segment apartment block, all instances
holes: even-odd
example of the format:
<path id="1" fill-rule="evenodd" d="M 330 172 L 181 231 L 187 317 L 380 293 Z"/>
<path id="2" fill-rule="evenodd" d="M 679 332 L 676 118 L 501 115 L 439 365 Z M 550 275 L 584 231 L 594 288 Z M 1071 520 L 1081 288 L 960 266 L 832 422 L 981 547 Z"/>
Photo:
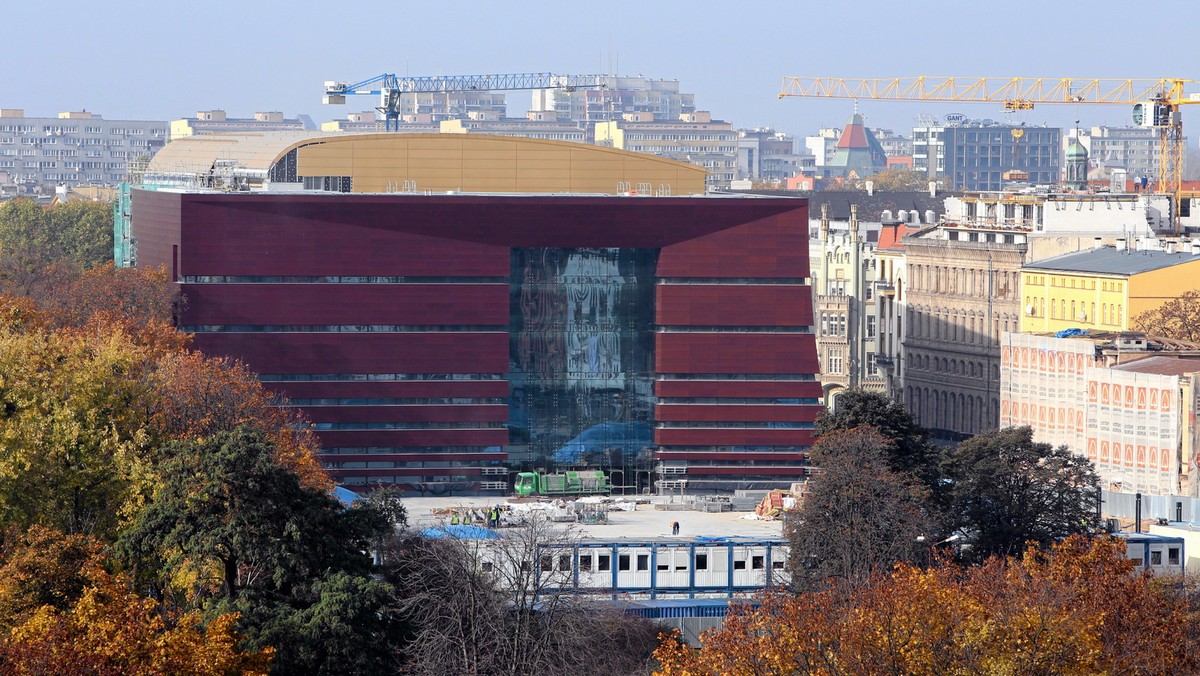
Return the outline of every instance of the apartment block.
<path id="1" fill-rule="evenodd" d="M 10 194 L 54 194 L 56 186 L 114 185 L 125 179 L 130 164 L 146 160 L 165 144 L 169 125 L 164 121 L 124 120 L 107 120 L 98 114 L 85 111 L 60 113 L 55 117 L 28 117 L 23 109 L 0 109 L 0 191 Z"/>

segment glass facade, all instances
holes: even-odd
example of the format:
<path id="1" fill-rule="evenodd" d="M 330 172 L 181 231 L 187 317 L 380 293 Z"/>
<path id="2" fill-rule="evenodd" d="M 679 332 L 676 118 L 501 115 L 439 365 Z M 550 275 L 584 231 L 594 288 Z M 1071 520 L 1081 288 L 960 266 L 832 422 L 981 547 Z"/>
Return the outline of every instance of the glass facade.
<path id="1" fill-rule="evenodd" d="M 509 403 L 510 457 L 539 465 L 621 467 L 652 461 L 654 385 L 654 305 L 657 249 L 579 248 L 529 248 L 511 250 Z"/>

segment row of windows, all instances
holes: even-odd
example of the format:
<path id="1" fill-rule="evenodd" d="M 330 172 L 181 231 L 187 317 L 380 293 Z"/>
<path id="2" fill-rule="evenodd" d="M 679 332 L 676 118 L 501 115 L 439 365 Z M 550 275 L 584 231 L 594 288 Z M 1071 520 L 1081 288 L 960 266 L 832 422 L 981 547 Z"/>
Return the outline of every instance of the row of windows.
<path id="1" fill-rule="evenodd" d="M 327 422 L 313 424 L 313 429 L 320 431 L 357 431 L 380 430 L 397 430 L 460 429 L 506 429 L 502 423 L 480 422 L 466 422 L 458 421 L 456 422 Z"/>
<path id="2" fill-rule="evenodd" d="M 984 311 L 974 311 L 956 312 L 920 306 L 916 307 L 911 306 L 906 309 L 909 326 L 909 335 L 914 338 L 963 342 L 969 344 L 996 344 L 1002 332 L 1013 330 L 1017 324 L 1017 318 L 1007 313 L 993 315 L 993 324 L 989 328 Z"/>
<path id="3" fill-rule="evenodd" d="M 845 314 L 831 314 L 822 312 L 820 319 L 820 336 L 847 336 L 847 318 Z M 877 317 L 873 315 L 866 316 L 866 340 L 871 340 L 875 339 L 877 331 Z"/>
<path id="4" fill-rule="evenodd" d="M 421 462 L 435 462 L 429 458 L 435 457 L 439 454 L 451 454 L 455 453 L 468 454 L 475 454 L 483 452 L 498 452 L 500 447 L 454 446 L 440 446 L 436 447 L 420 446 L 405 446 L 401 447 L 391 446 L 371 446 L 369 447 L 325 447 L 319 452 L 323 455 L 352 454 L 421 454 L 425 459 Z M 476 467 L 480 466 L 479 461 L 471 461 L 469 466 Z M 507 469 L 495 464 L 494 468 L 506 473 Z M 486 468 L 484 473 L 489 473 Z"/>
<path id="5" fill-rule="evenodd" d="M 498 325 L 323 325 L 190 325 L 181 327 L 183 331 L 191 333 L 296 333 L 300 332 L 311 333 L 409 333 L 432 332 L 505 332 L 507 327 Z"/>
<path id="6" fill-rule="evenodd" d="M 988 429 L 995 429 L 999 423 L 999 400 L 992 397 L 988 406 L 983 397 L 927 388 L 909 387 L 905 390 L 906 408 L 918 421 L 924 427 L 935 430 L 944 430 L 965 434 L 976 434 Z"/>
<path id="7" fill-rule="evenodd" d="M 930 293 L 944 293 L 977 296 L 987 294 L 994 298 L 1008 298 L 1011 289 L 1017 289 L 1019 277 L 1016 271 L 978 269 L 949 266 L 935 266 L 922 264 L 909 266 L 910 273 L 909 278 L 910 289 Z"/>
<path id="8" fill-rule="evenodd" d="M 1123 304 L 1116 304 L 1102 303 L 1100 317 L 1096 316 L 1096 303 L 1092 302 L 1086 306 L 1083 302 L 1070 301 L 1069 310 L 1066 299 L 1059 299 L 1057 303 L 1050 299 L 1049 306 L 1051 319 L 1059 319 L 1121 326 L 1123 319 Z M 1026 313 L 1034 317 L 1046 317 L 1047 305 L 1047 299 L 1027 296 L 1025 300 Z"/>
<path id="9" fill-rule="evenodd" d="M 508 284 L 507 277 L 458 277 L 436 276 L 371 276 L 349 275 L 311 276 L 262 276 L 240 275 L 199 275 L 182 277 L 183 283 L 278 284 L 282 283 L 309 284 L 468 284 L 485 283 Z"/>
<path id="10" fill-rule="evenodd" d="M 501 398 L 459 397 L 447 397 L 443 398 L 295 398 L 289 399 L 288 404 L 295 406 L 384 406 L 407 405 L 473 405 L 504 404 L 505 400 Z"/>
<path id="11" fill-rule="evenodd" d="M 465 381 L 494 381 L 504 379 L 500 374 L 453 374 L 387 373 L 349 373 L 333 374 L 260 374 L 257 379 L 261 382 L 385 382 L 408 381 L 458 382 Z"/>
<path id="12" fill-rule="evenodd" d="M 814 423 L 810 422 L 729 422 L 707 421 L 698 422 L 692 421 L 683 422 L 675 421 L 660 421 L 658 425 L 659 429 L 687 429 L 700 428 L 707 429 L 711 428 L 718 429 L 814 429 Z"/>
<path id="13" fill-rule="evenodd" d="M 819 403 L 819 399 L 813 398 L 732 397 L 720 398 L 686 398 L 660 397 L 657 402 L 661 404 L 709 404 L 732 405 L 761 405 L 766 404 L 789 405 L 810 405 Z"/>
<path id="14" fill-rule="evenodd" d="M 974 360 L 950 359 L 943 357 L 930 357 L 929 355 L 913 354 L 909 357 L 910 368 L 915 369 L 981 378 L 987 376 L 987 369 L 984 363 Z M 999 382 L 1000 374 L 1000 369 L 998 365 L 993 364 L 991 370 L 991 377 L 995 382 Z"/>

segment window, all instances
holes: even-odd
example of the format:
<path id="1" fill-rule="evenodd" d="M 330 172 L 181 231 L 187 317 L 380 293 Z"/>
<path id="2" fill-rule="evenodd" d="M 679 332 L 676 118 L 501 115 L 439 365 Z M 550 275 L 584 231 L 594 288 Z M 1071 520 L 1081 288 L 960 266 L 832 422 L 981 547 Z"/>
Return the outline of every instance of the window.
<path id="1" fill-rule="evenodd" d="M 579 571 L 591 571 L 592 567 L 592 557 L 589 553 L 585 555 L 580 555 L 579 560 Z"/>
<path id="2" fill-rule="evenodd" d="M 704 570 L 708 570 L 708 554 L 695 554 L 695 568 L 697 571 Z"/>
<path id="3" fill-rule="evenodd" d="M 733 566 L 734 570 L 746 570 L 746 560 L 735 560 Z"/>
<path id="4" fill-rule="evenodd" d="M 874 339 L 876 335 L 876 324 L 877 320 L 876 316 L 872 315 L 866 318 L 866 323 L 867 339 Z"/>
<path id="5" fill-rule="evenodd" d="M 752 557 L 751 564 L 751 568 L 755 570 L 760 570 L 764 568 L 765 561 L 765 557 L 761 555 L 756 555 Z"/>
<path id="6" fill-rule="evenodd" d="M 558 558 L 558 569 L 561 571 L 567 571 L 571 570 L 571 556 L 568 554 L 560 554 Z"/>
<path id="7" fill-rule="evenodd" d="M 1180 552 L 1179 548 L 1175 547 L 1168 548 L 1168 563 L 1171 565 L 1176 566 L 1180 564 Z"/>
<path id="8" fill-rule="evenodd" d="M 649 558 L 650 558 L 648 554 L 637 554 L 637 571 L 645 571 L 649 570 Z"/>
<path id="9" fill-rule="evenodd" d="M 1161 565 L 1162 561 L 1162 554 L 1161 550 L 1155 550 L 1150 552 L 1150 561 L 1151 565 Z"/>
<path id="10" fill-rule="evenodd" d="M 628 571 L 630 568 L 630 556 L 627 554 L 621 554 L 618 558 L 618 571 Z"/>
<path id="11" fill-rule="evenodd" d="M 598 556 L 597 564 L 597 571 L 610 571 L 611 559 L 610 555 L 605 554 Z"/>
<path id="12" fill-rule="evenodd" d="M 490 573 L 493 569 L 493 563 L 490 561 L 482 561 L 481 564 L 481 571 L 486 573 Z"/>
<path id="13" fill-rule="evenodd" d="M 552 557 L 549 555 L 542 555 L 540 558 L 540 569 L 544 572 L 548 572 L 553 570 L 552 561 Z"/>

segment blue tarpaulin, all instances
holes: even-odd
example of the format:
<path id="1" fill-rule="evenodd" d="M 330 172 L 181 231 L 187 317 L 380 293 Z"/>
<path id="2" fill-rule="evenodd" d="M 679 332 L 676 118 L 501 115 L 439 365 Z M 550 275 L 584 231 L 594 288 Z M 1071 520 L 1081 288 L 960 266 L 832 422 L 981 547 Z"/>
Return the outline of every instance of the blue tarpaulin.
<path id="1" fill-rule="evenodd" d="M 1087 335 L 1088 331 L 1077 328 L 1070 328 L 1068 329 L 1061 330 L 1055 333 L 1055 338 L 1065 338 L 1082 335 Z"/>
<path id="2" fill-rule="evenodd" d="M 472 525 L 447 525 L 436 527 L 426 528 L 420 532 L 421 537 L 432 539 L 444 539 L 448 538 L 465 539 L 498 539 L 502 536 L 496 531 L 485 527 Z"/>
<path id="3" fill-rule="evenodd" d="M 338 486 L 333 489 L 332 494 L 347 507 L 351 506 L 355 502 L 362 499 L 360 495 L 350 490 L 340 486 Z"/>

